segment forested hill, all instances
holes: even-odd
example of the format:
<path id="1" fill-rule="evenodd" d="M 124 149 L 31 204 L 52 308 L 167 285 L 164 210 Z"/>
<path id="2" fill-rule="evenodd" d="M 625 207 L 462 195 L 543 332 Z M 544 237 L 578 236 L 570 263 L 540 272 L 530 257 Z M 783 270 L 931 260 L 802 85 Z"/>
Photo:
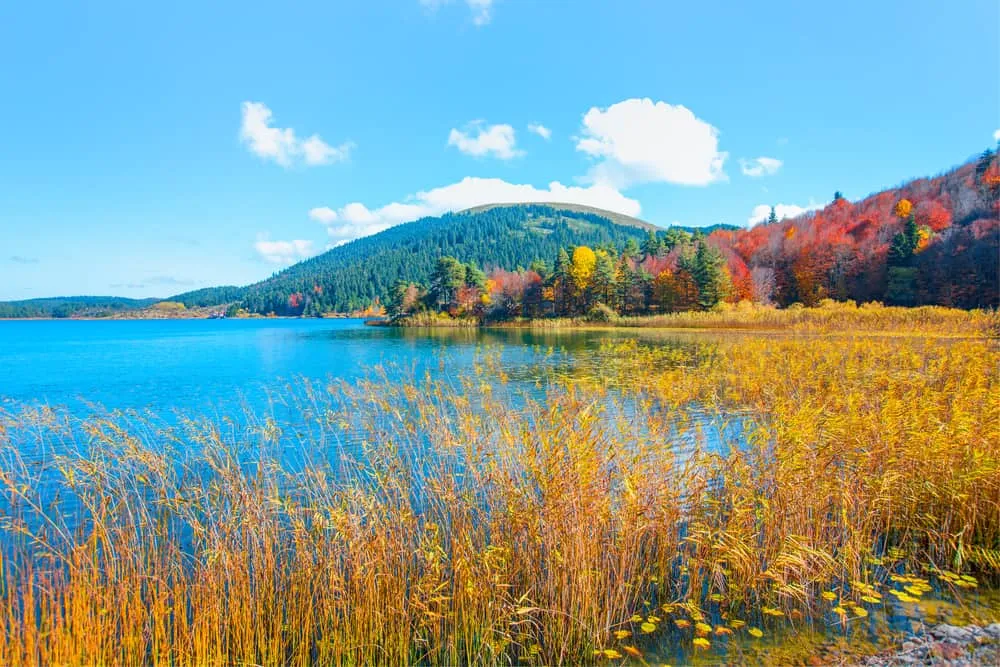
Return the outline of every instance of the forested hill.
<path id="1" fill-rule="evenodd" d="M 606 212 L 560 209 L 545 205 L 503 205 L 426 218 L 393 227 L 378 234 L 353 241 L 290 267 L 270 278 L 247 288 L 241 302 L 243 308 L 255 313 L 308 314 L 355 311 L 367 308 L 378 298 L 383 300 L 397 281 L 427 283 L 440 256 L 453 256 L 487 270 L 495 267 L 526 268 L 536 260 L 551 261 L 563 247 L 581 245 L 623 247 L 630 239 L 641 243 L 655 226 L 647 224 L 616 224 Z"/>
<path id="2" fill-rule="evenodd" d="M 145 308 L 160 301 L 154 298 L 144 299 L 134 299 L 110 296 L 75 296 L 73 297 L 60 297 L 40 298 L 16 301 L 0 302 L 0 318 L 42 318 L 55 317 L 60 318 L 73 316 L 82 317 L 107 317 L 121 312 Z"/>

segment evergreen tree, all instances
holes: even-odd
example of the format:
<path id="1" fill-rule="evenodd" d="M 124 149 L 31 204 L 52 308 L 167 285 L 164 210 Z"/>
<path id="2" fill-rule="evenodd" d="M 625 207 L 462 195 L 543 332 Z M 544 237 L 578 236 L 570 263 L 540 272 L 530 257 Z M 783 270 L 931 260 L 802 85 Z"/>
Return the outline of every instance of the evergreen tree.
<path id="1" fill-rule="evenodd" d="M 691 272 L 698 289 L 698 303 L 701 308 L 706 310 L 713 307 L 726 296 L 725 273 L 725 261 L 721 253 L 715 248 L 709 245 L 702 238 L 697 241 L 693 262 L 693 268 Z"/>
<path id="2" fill-rule="evenodd" d="M 660 253 L 661 245 L 660 239 L 654 230 L 650 230 L 647 237 L 641 246 L 642 253 L 647 257 L 655 257 Z"/>
<path id="3" fill-rule="evenodd" d="M 469 287 L 474 287 L 481 288 L 485 285 L 486 277 L 484 273 L 478 267 L 474 262 L 469 262 L 465 268 L 465 285 Z"/>
<path id="4" fill-rule="evenodd" d="M 622 254 L 623 258 L 634 259 L 641 255 L 641 249 L 638 243 L 635 239 L 630 237 L 626 242 Z"/>
<path id="5" fill-rule="evenodd" d="M 767 224 L 776 224 L 778 221 L 776 214 L 775 206 L 772 206 L 767 220 Z"/>
<path id="6" fill-rule="evenodd" d="M 432 274 L 429 295 L 430 305 L 439 310 L 449 309 L 455 305 L 457 291 L 466 284 L 466 266 L 453 257 L 445 256 L 439 259 Z"/>
<path id="7" fill-rule="evenodd" d="M 595 297 L 608 306 L 615 307 L 615 286 L 616 270 L 612 255 L 602 249 L 596 252 L 596 260 L 592 280 L 592 289 Z"/>

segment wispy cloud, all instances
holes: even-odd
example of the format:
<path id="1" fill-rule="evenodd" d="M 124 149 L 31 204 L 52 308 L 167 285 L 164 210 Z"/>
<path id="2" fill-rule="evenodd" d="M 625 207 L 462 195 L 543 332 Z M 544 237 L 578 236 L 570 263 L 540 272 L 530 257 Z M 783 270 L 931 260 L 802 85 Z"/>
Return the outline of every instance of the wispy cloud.
<path id="1" fill-rule="evenodd" d="M 242 120 L 240 132 L 241 141 L 247 145 L 251 152 L 266 160 L 271 160 L 286 168 L 298 164 L 313 166 L 327 165 L 348 159 L 353 146 L 352 142 L 346 142 L 338 146 L 332 146 L 324 141 L 317 133 L 303 140 L 297 137 L 296 132 L 291 128 L 272 127 L 273 113 L 264 103 L 248 101 L 242 103 Z"/>
<path id="2" fill-rule="evenodd" d="M 551 137 L 551 130 L 545 126 L 539 123 L 532 123 L 527 126 L 529 131 L 536 134 L 546 140 L 549 140 Z"/>
<path id="3" fill-rule="evenodd" d="M 151 287 L 174 287 L 178 288 L 189 287 L 195 285 L 195 281 L 167 276 L 152 276 L 142 280 L 141 282 L 115 283 L 110 285 L 111 288 L 143 289 Z"/>
<path id="4" fill-rule="evenodd" d="M 489 24 L 492 18 L 494 0 L 463 0 L 471 12 L 473 24 L 479 27 Z M 453 0 L 419 0 L 420 4 L 431 11 L 435 11 L 442 6 L 450 3 Z"/>
<path id="5" fill-rule="evenodd" d="M 315 254 L 312 240 L 304 240 L 272 241 L 264 237 L 260 237 L 255 244 L 255 250 L 262 259 L 272 264 L 290 264 L 309 257 Z"/>
<path id="6" fill-rule="evenodd" d="M 12 255 L 7 259 L 11 262 L 19 264 L 39 264 L 39 259 L 37 258 L 18 255 Z"/>
<path id="7" fill-rule="evenodd" d="M 745 175 L 751 177 L 759 177 L 776 174 L 783 164 L 781 160 L 774 158 L 764 156 L 751 159 L 740 159 L 741 172 Z"/>

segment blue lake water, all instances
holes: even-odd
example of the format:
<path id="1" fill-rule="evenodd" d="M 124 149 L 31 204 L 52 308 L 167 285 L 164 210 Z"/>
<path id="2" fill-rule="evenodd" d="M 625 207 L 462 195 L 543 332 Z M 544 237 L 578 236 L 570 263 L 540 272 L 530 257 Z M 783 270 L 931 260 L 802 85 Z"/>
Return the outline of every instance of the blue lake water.
<path id="1" fill-rule="evenodd" d="M 263 400 L 265 390 L 299 378 L 352 380 L 363 376 L 378 365 L 455 373 L 471 367 L 478 350 L 493 342 L 503 346 L 504 363 L 516 368 L 547 356 L 536 349 L 543 341 L 517 331 L 484 336 L 476 331 L 451 331 L 438 335 L 367 326 L 360 320 L 283 320 L 52 321 L 0 321 L 0 401 L 7 403 L 41 403 L 82 411 L 89 402 L 109 408 L 148 408 L 158 411 L 222 408 L 243 400 L 253 405 Z M 577 349 L 589 347 L 585 341 L 576 340 Z"/>

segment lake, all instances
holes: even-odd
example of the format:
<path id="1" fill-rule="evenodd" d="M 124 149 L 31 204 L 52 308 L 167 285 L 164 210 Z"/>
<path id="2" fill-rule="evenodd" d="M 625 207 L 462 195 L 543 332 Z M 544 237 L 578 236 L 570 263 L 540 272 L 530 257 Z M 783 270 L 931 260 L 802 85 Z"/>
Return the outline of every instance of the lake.
<path id="1" fill-rule="evenodd" d="M 542 334 L 521 330 L 483 332 L 469 329 L 440 330 L 433 332 L 366 326 L 358 319 L 236 319 L 224 320 L 50 321 L 0 321 L 0 401 L 10 403 L 42 403 L 85 411 L 89 402 L 109 408 L 147 408 L 156 411 L 225 409 L 242 400 L 257 408 L 265 400 L 265 390 L 297 378 L 353 380 L 364 376 L 378 365 L 390 366 L 395 371 L 462 373 L 471 369 L 477 353 L 487 346 L 502 347 L 503 363 L 514 375 L 525 375 L 540 364 L 556 367 L 585 362 L 609 333 Z"/>

